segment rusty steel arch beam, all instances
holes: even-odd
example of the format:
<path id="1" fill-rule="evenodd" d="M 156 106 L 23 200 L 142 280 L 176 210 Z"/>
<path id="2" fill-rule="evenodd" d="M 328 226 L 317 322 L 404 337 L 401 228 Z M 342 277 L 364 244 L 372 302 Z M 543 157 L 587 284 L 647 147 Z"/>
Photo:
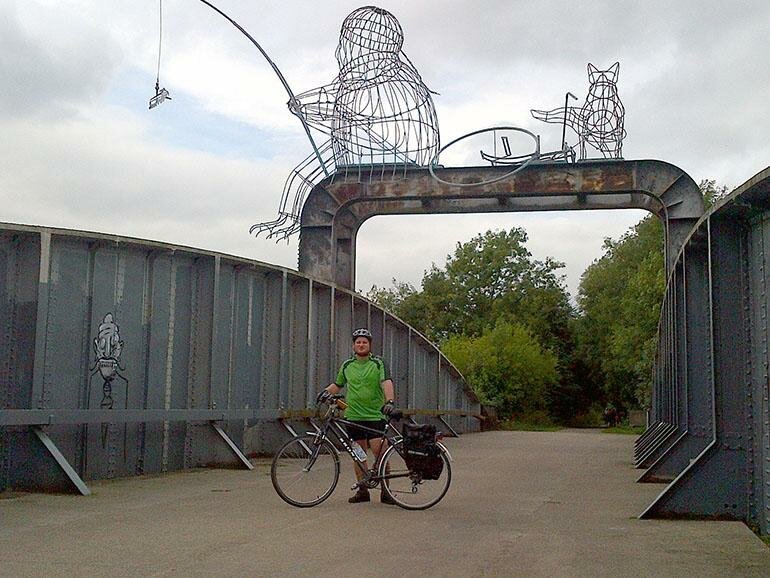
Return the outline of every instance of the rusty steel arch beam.
<path id="1" fill-rule="evenodd" d="M 704 212 L 704 203 L 699 187 L 687 173 L 672 164 L 654 160 L 623 161 L 609 160 L 561 164 L 535 164 L 503 180 L 474 187 L 447 185 L 432 178 L 427 168 L 415 168 L 388 181 L 377 168 L 366 171 L 332 175 L 313 188 L 302 209 L 299 250 L 299 270 L 313 277 L 352 289 L 355 281 L 355 253 L 356 235 L 363 222 L 376 215 L 404 214 L 478 213 L 605 209 L 644 209 L 657 215 L 665 227 L 665 269 L 670 270 L 686 236 Z M 497 175 L 509 171 L 510 167 L 469 167 L 465 168 L 446 168 L 435 171 L 444 181 L 463 183 L 490 181 Z"/>

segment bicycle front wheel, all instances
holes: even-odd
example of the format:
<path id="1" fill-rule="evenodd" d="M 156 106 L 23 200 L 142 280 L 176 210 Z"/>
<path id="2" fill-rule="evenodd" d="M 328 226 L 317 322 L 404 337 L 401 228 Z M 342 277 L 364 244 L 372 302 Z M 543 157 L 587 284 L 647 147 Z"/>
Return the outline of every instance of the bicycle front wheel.
<path id="1" fill-rule="evenodd" d="M 400 507 L 411 510 L 421 510 L 429 508 L 438 503 L 444 496 L 448 490 L 451 480 L 451 466 L 448 454 L 443 449 L 440 454 L 443 461 L 443 469 L 438 479 L 424 479 L 416 472 L 410 469 L 398 451 L 397 446 L 390 446 L 383 457 L 381 463 L 379 473 L 383 480 L 382 484 L 384 489 Z"/>
<path id="2" fill-rule="evenodd" d="M 308 434 L 291 439 L 278 451 L 273 460 L 271 468 L 271 481 L 278 495 L 286 502 L 297 507 L 309 507 L 317 505 L 329 497 L 338 483 L 340 472 L 339 456 L 333 445 L 327 440 Z"/>

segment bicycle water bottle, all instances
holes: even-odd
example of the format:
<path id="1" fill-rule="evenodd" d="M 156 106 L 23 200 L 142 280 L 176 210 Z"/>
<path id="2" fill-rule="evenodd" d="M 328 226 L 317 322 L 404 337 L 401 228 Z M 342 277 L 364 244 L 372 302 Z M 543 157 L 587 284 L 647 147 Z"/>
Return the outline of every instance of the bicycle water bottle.
<path id="1" fill-rule="evenodd" d="M 353 442 L 351 445 L 353 452 L 360 462 L 366 461 L 367 457 L 365 450 L 357 443 Z"/>

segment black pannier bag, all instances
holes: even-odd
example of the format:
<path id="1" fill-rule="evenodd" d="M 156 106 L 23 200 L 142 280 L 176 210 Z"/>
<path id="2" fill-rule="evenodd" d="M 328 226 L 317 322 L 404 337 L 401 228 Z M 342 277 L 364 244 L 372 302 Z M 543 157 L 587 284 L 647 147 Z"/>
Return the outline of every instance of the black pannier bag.
<path id="1" fill-rule="evenodd" d="M 424 479 L 435 480 L 439 478 L 443 470 L 444 465 L 441 450 L 436 441 L 436 426 L 425 424 L 421 425 L 408 423 L 404 423 L 402 427 L 403 445 L 403 456 L 408 468 L 417 472 Z"/>

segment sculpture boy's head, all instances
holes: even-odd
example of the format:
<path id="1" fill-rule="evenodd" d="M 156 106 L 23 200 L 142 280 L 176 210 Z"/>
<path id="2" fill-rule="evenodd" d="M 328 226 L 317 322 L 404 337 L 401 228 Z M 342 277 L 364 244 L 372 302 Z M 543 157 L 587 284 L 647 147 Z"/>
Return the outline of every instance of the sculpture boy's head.
<path id="1" fill-rule="evenodd" d="M 392 54 L 397 55 L 401 50 L 403 43 L 403 31 L 397 19 L 389 11 L 373 6 L 366 6 L 355 10 L 348 15 L 343 22 L 341 30 L 339 43 L 336 54 L 341 69 L 355 59 L 366 54 Z"/>

